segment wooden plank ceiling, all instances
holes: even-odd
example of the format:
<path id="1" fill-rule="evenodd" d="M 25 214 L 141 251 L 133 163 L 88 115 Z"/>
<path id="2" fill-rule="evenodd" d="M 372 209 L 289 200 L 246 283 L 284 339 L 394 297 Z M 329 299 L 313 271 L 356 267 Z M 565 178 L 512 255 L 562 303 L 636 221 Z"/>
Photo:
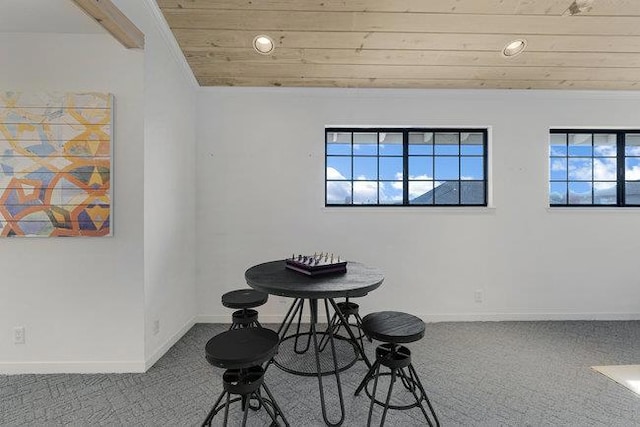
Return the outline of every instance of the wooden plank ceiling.
<path id="1" fill-rule="evenodd" d="M 253 0 L 157 0 L 201 86 L 287 86 L 332 87 L 568 89 L 617 89 L 636 90 L 640 88 L 640 0 Z M 272 55 L 257 54 L 252 47 L 253 38 L 264 33 L 276 41 Z M 518 56 L 507 58 L 500 53 L 506 44 L 519 37 L 527 40 L 527 49 Z"/>

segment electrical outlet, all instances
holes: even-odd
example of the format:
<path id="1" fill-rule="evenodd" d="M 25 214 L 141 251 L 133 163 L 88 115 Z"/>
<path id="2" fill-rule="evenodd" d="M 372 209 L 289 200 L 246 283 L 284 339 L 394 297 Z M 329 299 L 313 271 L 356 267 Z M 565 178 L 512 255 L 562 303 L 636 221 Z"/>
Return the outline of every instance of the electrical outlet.
<path id="1" fill-rule="evenodd" d="M 25 344 L 25 328 L 24 326 L 20 326 L 18 327 L 14 327 L 13 332 L 13 340 L 14 344 Z"/>
<path id="2" fill-rule="evenodd" d="M 474 293 L 474 299 L 476 303 L 482 303 L 483 301 L 483 291 L 481 290 L 476 290 Z"/>
<path id="3" fill-rule="evenodd" d="M 160 331 L 160 321 L 158 320 L 154 320 L 153 323 L 152 331 L 153 335 L 157 335 Z"/>

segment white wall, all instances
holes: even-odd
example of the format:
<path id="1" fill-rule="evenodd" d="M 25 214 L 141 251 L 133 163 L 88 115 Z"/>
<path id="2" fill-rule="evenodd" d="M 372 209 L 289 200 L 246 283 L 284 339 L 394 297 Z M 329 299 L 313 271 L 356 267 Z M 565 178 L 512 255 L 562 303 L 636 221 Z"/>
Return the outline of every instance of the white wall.
<path id="1" fill-rule="evenodd" d="M 113 93 L 115 98 L 114 132 L 114 236 L 109 238 L 3 238 L 0 242 L 0 372 L 128 371 L 144 369 L 143 209 L 144 147 L 143 52 L 125 50 L 108 35 L 98 34 L 0 33 L 0 90 L 45 91 L 97 91 Z M 12 341 L 13 326 L 26 326 L 26 345 L 14 345 Z"/>
<path id="2" fill-rule="evenodd" d="M 114 2 L 145 34 L 144 110 L 145 122 L 144 179 L 145 185 L 144 212 L 145 278 L 144 282 L 145 304 L 145 356 L 148 368 L 172 346 L 193 324 L 196 313 L 195 262 L 195 126 L 196 83 L 190 71 L 182 66 L 184 59 L 167 27 L 163 30 L 159 23 L 164 19 L 153 1 L 133 2 L 127 0 Z M 154 331 L 155 321 L 159 321 L 159 332 Z"/>
<path id="3" fill-rule="evenodd" d="M 383 268 L 386 278 L 383 286 L 359 302 L 364 312 L 391 309 L 410 311 L 428 320 L 501 319 L 640 319 L 640 286 L 637 271 L 639 209 L 547 209 L 548 133 L 550 126 L 640 128 L 640 96 L 636 93 L 479 91 L 321 90 L 222 88 L 201 90 L 198 101 L 198 192 L 197 209 L 198 295 L 200 320 L 227 321 L 231 313 L 218 304 L 222 293 L 244 285 L 244 270 L 254 264 L 302 252 L 328 251 Z M 490 157 L 492 207 L 486 208 L 324 208 L 324 125 L 417 126 L 491 126 Z M 275 320 L 283 315 L 286 307 L 277 297 L 261 310 L 261 318 Z M 484 302 L 474 302 L 474 291 L 483 290 Z"/>
<path id="4" fill-rule="evenodd" d="M 192 326 L 196 312 L 195 277 L 195 82 L 182 57 L 154 1 L 133 2 L 117 0 L 116 4 L 145 34 L 145 50 L 127 50 L 95 24 L 97 34 L 58 34 L 65 31 L 86 32 L 90 19 L 74 7 L 59 18 L 61 26 L 50 24 L 52 33 L 0 33 L 0 90 L 51 91 L 102 91 L 115 95 L 114 143 L 114 238 L 44 239 L 0 239 L 0 266 L 3 276 L 0 287 L 0 373 L 35 372 L 90 372 L 145 371 Z M 13 345 L 12 338 L 13 326 L 26 326 L 26 345 Z M 30 28 L 35 32 L 43 16 L 30 18 Z M 157 334 L 153 331 L 156 319 L 161 327 Z M 18 6 L 7 11 L 21 12 Z M 37 0 L 28 0 L 32 7 Z"/>

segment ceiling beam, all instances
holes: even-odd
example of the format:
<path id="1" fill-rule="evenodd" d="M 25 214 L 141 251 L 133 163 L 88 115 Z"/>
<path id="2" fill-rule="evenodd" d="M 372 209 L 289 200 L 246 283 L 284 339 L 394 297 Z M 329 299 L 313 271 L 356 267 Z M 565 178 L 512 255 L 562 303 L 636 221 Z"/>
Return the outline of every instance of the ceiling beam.
<path id="1" fill-rule="evenodd" d="M 127 48 L 144 48 L 144 33 L 131 21 L 124 14 L 111 0 L 71 0 L 80 8 L 96 21 L 104 28 L 115 38 Z"/>

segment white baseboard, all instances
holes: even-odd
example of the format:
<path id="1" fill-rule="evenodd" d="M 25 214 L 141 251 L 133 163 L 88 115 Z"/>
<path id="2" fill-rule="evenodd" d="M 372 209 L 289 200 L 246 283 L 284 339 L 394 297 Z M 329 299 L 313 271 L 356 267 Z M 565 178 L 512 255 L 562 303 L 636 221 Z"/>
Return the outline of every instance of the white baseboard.
<path id="1" fill-rule="evenodd" d="M 32 362 L 0 362 L 0 374 L 5 375 L 32 374 L 59 374 L 76 373 L 85 374 L 108 373 L 141 373 L 145 371 L 145 365 L 143 361 L 65 361 L 61 362 L 43 361 L 36 361 Z"/>
<path id="2" fill-rule="evenodd" d="M 617 321 L 640 320 L 640 313 L 609 313 L 605 312 L 575 313 L 542 312 L 538 313 L 460 313 L 438 314 L 423 314 L 417 316 L 426 322 L 462 322 L 485 321 L 563 321 L 586 320 Z"/>
<path id="3" fill-rule="evenodd" d="M 187 322 L 174 334 L 169 338 L 145 361 L 42 361 L 20 362 L 0 362 L 0 375 L 37 374 L 63 374 L 72 373 L 85 374 L 108 373 L 141 373 L 145 372 L 154 364 L 196 323 L 196 316 Z"/>
<path id="4" fill-rule="evenodd" d="M 157 349 L 155 351 L 145 362 L 145 372 L 149 369 L 178 341 L 193 327 L 196 322 L 197 317 L 195 316 L 188 321 L 174 334 L 170 337 Z"/>
<path id="5" fill-rule="evenodd" d="M 617 321 L 640 320 L 640 313 L 612 313 L 602 312 L 580 313 L 541 312 L 539 313 L 455 313 L 433 314 L 424 314 L 412 313 L 419 317 L 424 321 L 429 323 L 438 322 L 457 322 L 490 321 L 562 321 L 585 320 Z M 224 315 L 198 315 L 195 320 L 196 323 L 230 323 L 230 314 Z M 281 323 L 284 317 L 284 313 L 281 315 L 266 315 L 260 314 L 259 319 L 261 323 Z M 303 316 L 303 321 L 308 322 L 308 316 Z"/>

